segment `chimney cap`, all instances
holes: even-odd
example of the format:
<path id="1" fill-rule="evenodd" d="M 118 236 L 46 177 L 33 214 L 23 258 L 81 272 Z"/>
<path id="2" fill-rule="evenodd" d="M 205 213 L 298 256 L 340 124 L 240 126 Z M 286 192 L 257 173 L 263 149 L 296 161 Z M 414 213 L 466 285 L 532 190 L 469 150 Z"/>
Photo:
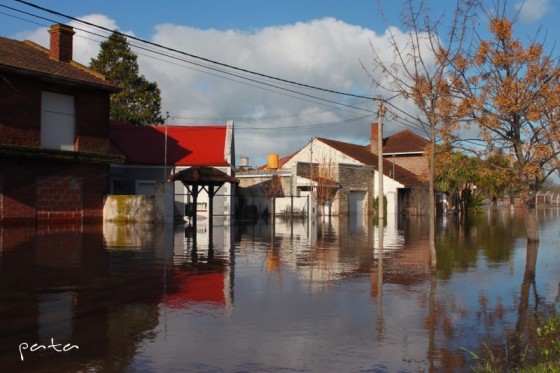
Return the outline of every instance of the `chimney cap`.
<path id="1" fill-rule="evenodd" d="M 54 24 L 50 27 L 49 32 L 50 33 L 61 31 L 62 32 L 71 33 L 72 35 L 76 33 L 75 32 L 73 29 L 73 27 L 63 24 L 57 23 L 59 24 Z"/>

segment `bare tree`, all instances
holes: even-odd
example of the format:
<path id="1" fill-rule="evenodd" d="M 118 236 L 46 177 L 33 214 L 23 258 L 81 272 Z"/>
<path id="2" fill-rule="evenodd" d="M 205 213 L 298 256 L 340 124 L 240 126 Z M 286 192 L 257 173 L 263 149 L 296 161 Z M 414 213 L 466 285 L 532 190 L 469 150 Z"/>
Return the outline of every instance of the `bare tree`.
<path id="1" fill-rule="evenodd" d="M 468 33 L 469 22 L 477 5 L 477 0 L 467 0 L 457 1 L 452 17 L 433 18 L 428 1 L 416 0 L 407 0 L 401 14 L 405 33 L 401 34 L 386 23 L 390 46 L 394 54 L 392 59 L 388 60 L 384 56 L 384 51 L 372 43 L 373 59 L 373 67 L 369 70 L 364 62 L 362 64 L 369 74 L 374 84 L 391 95 L 386 101 L 388 110 L 393 119 L 416 127 L 424 132 L 432 144 L 429 159 L 429 217 L 430 221 L 429 236 L 432 267 L 436 265 L 435 236 L 435 193 L 434 188 L 435 144 L 449 136 L 457 126 L 457 104 L 451 93 L 452 82 L 449 73 L 450 61 L 463 50 Z M 414 115 L 405 111 L 393 104 L 391 100 L 396 97 L 413 102 L 417 111 Z"/>
<path id="2" fill-rule="evenodd" d="M 271 201 L 271 206 L 270 217 L 274 220 L 275 214 L 275 199 L 283 194 L 283 190 L 281 180 L 281 178 L 278 174 L 274 173 L 271 176 L 270 180 L 263 184 L 262 189 L 262 193 L 265 198 Z"/>
<path id="3" fill-rule="evenodd" d="M 323 159 L 323 161 L 314 169 L 313 180 L 315 187 L 317 202 L 322 208 L 322 216 L 328 215 L 325 212 L 325 208 L 329 207 L 328 216 L 331 213 L 330 208 L 335 196 L 337 190 L 336 171 L 334 164 L 331 158 Z"/>

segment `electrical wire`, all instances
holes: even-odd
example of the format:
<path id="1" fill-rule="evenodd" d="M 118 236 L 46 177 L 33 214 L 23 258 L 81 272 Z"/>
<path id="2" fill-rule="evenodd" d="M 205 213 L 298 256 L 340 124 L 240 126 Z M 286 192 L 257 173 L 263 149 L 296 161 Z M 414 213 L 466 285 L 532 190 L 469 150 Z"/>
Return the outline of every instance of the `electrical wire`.
<path id="1" fill-rule="evenodd" d="M 78 18 L 71 16 L 22 0 L 13 0 L 15 1 L 40 10 L 93 27 L 112 33 L 116 33 L 122 36 L 153 46 L 199 60 L 234 70 L 269 79 L 302 87 L 329 93 L 351 97 L 373 100 L 374 102 L 378 98 L 354 94 L 328 89 L 294 81 L 276 77 L 246 69 L 220 62 L 214 60 L 189 53 L 157 43 L 151 42 L 147 40 L 133 36 L 124 34 L 90 22 L 78 19 Z"/>
<path id="2" fill-rule="evenodd" d="M 363 99 L 376 102 L 379 98 L 353 94 L 319 87 L 280 78 L 227 64 L 192 54 L 133 36 L 124 34 L 87 21 L 22 0 L 13 0 L 24 5 L 92 27 L 111 33 L 116 33 L 126 38 L 184 56 L 233 70 L 283 83 L 334 94 Z M 360 120 L 377 113 L 373 111 L 304 93 L 262 81 L 214 67 L 182 58 L 144 47 L 135 43 L 129 43 L 132 47 L 189 64 L 251 82 L 291 93 L 336 105 L 340 107 L 346 107 L 352 109 L 366 112 L 370 114 L 355 118 L 332 123 L 319 124 L 307 126 L 303 128 L 312 128 L 335 125 Z M 381 98 L 388 106 L 410 118 L 417 124 L 422 124 L 421 120 L 394 105 L 389 101 L 401 95 L 397 94 L 387 99 Z M 283 93 L 233 79 L 192 68 L 196 71 L 243 84 L 281 94 Z M 4 8 L 54 23 L 54 20 L 15 8 L 0 4 Z M 394 120 L 395 123 L 418 131 L 417 126 L 405 122 L 401 120 Z M 77 30 L 106 39 L 107 36 L 76 27 Z M 146 56 L 187 68 L 189 67 L 168 61 L 152 56 Z M 280 127 L 279 129 L 296 129 L 302 127 Z M 270 128 L 253 127 L 257 130 L 266 130 Z M 15 18 L 24 19 L 8 14 L 2 13 Z M 316 104 L 320 103 L 308 100 Z M 295 98 L 306 100 L 300 97 Z M 263 120 L 257 118 L 253 120 Z M 283 94 L 290 97 L 294 96 Z"/>
<path id="3" fill-rule="evenodd" d="M 139 45 L 131 42 L 130 46 L 135 48 L 153 53 L 159 56 L 163 56 L 217 72 L 253 82 L 302 96 L 329 103 L 335 105 L 370 113 L 374 113 L 373 111 L 340 102 L 319 97 L 261 81 L 238 74 L 235 74 L 221 69 L 209 66 L 182 58 L 157 51 Z M 104 27 L 69 16 L 61 15 L 67 18 L 83 23 L 90 26 L 99 28 L 108 32 L 114 32 L 128 38 L 152 45 L 158 46 L 167 50 L 174 51 L 180 54 L 188 56 L 193 56 L 199 59 L 213 62 L 211 60 L 178 51 L 172 48 L 166 47 L 115 31 L 112 31 Z M 54 20 L 1 4 L 2 7 L 18 12 L 54 23 Z M 277 80 L 281 82 L 300 85 L 305 87 L 306 85 L 268 76 L 263 74 L 255 73 L 245 69 L 235 68 L 236 70 L 243 71 Z M 77 30 L 97 36 L 106 39 L 106 36 L 78 27 L 73 27 Z M 376 100 L 373 98 L 358 95 L 346 94 L 344 95 L 363 98 L 370 100 Z M 345 94 L 340 92 L 314 87 L 316 89 L 332 93 Z M 194 69 L 193 70 L 226 79 L 229 78 Z M 24 1 L 18 1 L 28 5 L 32 6 L 35 5 Z M 55 11 L 45 10 L 58 15 L 62 14 Z M 172 63 L 162 59 L 151 56 L 151 58 L 158 59 L 165 62 Z M 214 63 L 224 66 L 230 66 L 215 62 Z M 270 90 L 269 91 L 281 94 L 281 92 Z M 40 9 L 47 9 L 40 7 L 36 6 Z M 229 79 L 240 83 L 240 81 Z M 287 96 L 295 98 L 294 96 L 288 95 Z M 264 89 L 261 87 L 257 87 L 252 87 Z M 307 86 L 311 88 L 314 86 Z"/>

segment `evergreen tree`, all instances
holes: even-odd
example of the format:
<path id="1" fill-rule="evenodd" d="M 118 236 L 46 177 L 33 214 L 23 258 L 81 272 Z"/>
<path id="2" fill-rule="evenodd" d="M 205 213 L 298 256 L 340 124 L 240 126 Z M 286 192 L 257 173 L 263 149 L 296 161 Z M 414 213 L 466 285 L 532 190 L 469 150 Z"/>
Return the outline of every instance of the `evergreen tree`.
<path id="1" fill-rule="evenodd" d="M 114 83 L 121 87 L 122 91 L 111 96 L 111 102 L 110 115 L 111 119 L 123 121 L 137 125 L 160 125 L 165 121 L 161 114 L 161 101 L 160 90 L 157 83 L 147 81 L 145 77 L 139 73 L 139 68 L 136 54 L 132 52 L 125 36 L 117 32 L 113 32 L 109 38 L 100 44 L 101 48 L 97 58 L 91 60 L 90 67 L 106 76 Z"/>

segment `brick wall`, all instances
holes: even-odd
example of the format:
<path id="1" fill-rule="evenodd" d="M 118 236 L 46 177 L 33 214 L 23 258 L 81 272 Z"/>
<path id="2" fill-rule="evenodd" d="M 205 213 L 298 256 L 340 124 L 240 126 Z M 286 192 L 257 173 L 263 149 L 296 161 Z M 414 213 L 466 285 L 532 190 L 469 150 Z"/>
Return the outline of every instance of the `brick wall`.
<path id="1" fill-rule="evenodd" d="M 372 204 L 374 173 L 373 169 L 358 165 L 339 164 L 338 166 L 334 166 L 334 181 L 338 182 L 343 186 L 335 194 L 332 204 L 331 215 L 344 215 L 348 213 L 349 209 L 349 197 L 351 191 L 362 191 L 366 192 L 365 213 L 373 213 L 373 208 Z M 301 176 L 309 177 L 310 173 L 310 165 L 307 163 L 298 163 L 297 168 L 297 174 Z"/>
<path id="2" fill-rule="evenodd" d="M 109 121 L 109 93 L 105 91 L 88 90 L 78 87 L 64 86 L 9 74 L 3 74 L 5 81 L 0 80 L 0 144 L 40 147 L 41 117 L 41 91 L 47 91 L 74 96 L 76 118 L 75 139 L 75 150 L 87 152 L 107 153 L 109 149 L 108 135 L 109 131 L 108 125 Z"/>
<path id="3" fill-rule="evenodd" d="M 385 157 L 386 160 L 393 162 L 397 165 L 406 169 L 411 172 L 415 173 L 416 175 L 421 176 L 427 177 L 428 173 L 428 162 L 426 158 L 422 155 L 416 156 L 399 156 L 394 158 L 389 156 Z"/>
<path id="4" fill-rule="evenodd" d="M 29 220 L 41 223 L 78 223 L 90 221 L 100 221 L 102 217 L 104 195 L 108 192 L 108 182 L 109 166 L 101 164 L 86 164 L 75 162 L 35 160 L 29 159 L 1 159 L 0 164 L 0 180 L 3 180 L 1 197 L 3 201 L 0 217 L 6 222 L 22 220 Z"/>
<path id="5" fill-rule="evenodd" d="M 98 152 L 105 153 L 109 152 L 109 129 L 108 125 L 109 121 L 109 94 L 103 93 L 86 91 L 75 94 L 76 127 L 76 140 L 75 149 L 79 151 L 90 152 Z"/>
<path id="6" fill-rule="evenodd" d="M 40 125 L 41 115 L 40 111 L 41 101 L 41 92 L 34 81 L 14 75 L 3 73 L 2 75 L 6 80 L 0 79 L 0 144 L 30 146 L 40 146 Z"/>
<path id="7" fill-rule="evenodd" d="M 36 181 L 36 198 L 37 220 L 39 222 L 49 221 L 54 219 L 61 222 L 70 223 L 82 220 L 83 208 L 82 210 L 83 194 L 83 177 L 52 175 L 50 176 L 38 177 Z"/>

